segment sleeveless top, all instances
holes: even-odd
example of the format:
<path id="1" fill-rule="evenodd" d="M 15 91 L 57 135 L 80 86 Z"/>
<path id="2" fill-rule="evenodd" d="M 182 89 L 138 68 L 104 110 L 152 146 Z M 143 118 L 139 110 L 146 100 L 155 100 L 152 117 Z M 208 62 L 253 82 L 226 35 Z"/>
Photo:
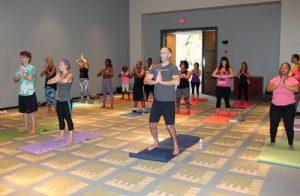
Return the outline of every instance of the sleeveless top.
<path id="1" fill-rule="evenodd" d="M 48 80 L 49 80 L 55 77 L 56 76 L 56 72 L 52 75 L 54 76 L 50 76 L 46 71 L 45 83 L 45 87 L 48 87 L 46 86 L 53 88 L 51 89 L 57 90 L 57 86 L 55 82 L 55 84 L 47 84 Z M 52 72 L 52 70 L 56 67 L 53 65 L 50 71 Z"/>
<path id="2" fill-rule="evenodd" d="M 88 80 L 89 76 L 88 75 L 89 69 L 85 67 L 80 67 L 79 72 L 80 70 L 80 78 L 87 78 Z"/>
<path id="3" fill-rule="evenodd" d="M 141 78 L 136 75 L 134 77 L 134 89 L 136 87 L 140 87 L 144 86 L 144 77 Z"/>
<path id="4" fill-rule="evenodd" d="M 199 76 L 195 73 L 193 73 L 192 77 L 191 82 L 198 83 L 200 82 L 200 80 Z"/>
<path id="5" fill-rule="evenodd" d="M 228 71 L 224 68 L 223 68 L 219 71 L 222 72 L 223 72 L 223 77 L 221 77 L 217 78 L 217 86 L 224 87 L 231 87 L 229 75 L 229 71 Z"/>
<path id="6" fill-rule="evenodd" d="M 242 84 L 248 84 L 247 80 L 248 78 L 246 75 L 242 74 L 240 76 L 239 83 Z"/>
<path id="7" fill-rule="evenodd" d="M 185 88 L 188 88 L 189 86 L 189 81 L 185 78 L 181 77 L 180 80 L 180 84 L 176 87 L 181 89 Z M 186 70 L 182 72 L 180 73 L 182 74 L 186 74 L 189 72 Z"/>
<path id="8" fill-rule="evenodd" d="M 58 91 L 57 96 L 57 100 L 61 102 L 66 101 L 68 101 L 72 99 L 70 94 L 70 90 L 71 88 L 72 82 L 70 83 L 57 83 L 57 89 Z"/>

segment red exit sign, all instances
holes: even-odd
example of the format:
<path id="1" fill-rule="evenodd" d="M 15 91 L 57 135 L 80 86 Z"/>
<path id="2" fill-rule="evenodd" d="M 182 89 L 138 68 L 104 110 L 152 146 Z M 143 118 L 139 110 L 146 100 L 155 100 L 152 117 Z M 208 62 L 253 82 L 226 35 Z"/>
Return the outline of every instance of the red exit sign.
<path id="1" fill-rule="evenodd" d="M 179 24 L 185 24 L 186 20 L 185 22 L 185 18 L 179 18 L 178 21 Z"/>

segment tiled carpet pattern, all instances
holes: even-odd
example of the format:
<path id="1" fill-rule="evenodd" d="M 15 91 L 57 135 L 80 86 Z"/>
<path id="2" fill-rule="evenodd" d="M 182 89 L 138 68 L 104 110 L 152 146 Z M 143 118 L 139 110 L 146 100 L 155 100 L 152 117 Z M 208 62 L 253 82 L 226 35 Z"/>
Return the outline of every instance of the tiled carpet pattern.
<path id="1" fill-rule="evenodd" d="M 23 152 L 17 148 L 23 145 L 51 139 L 58 134 L 58 130 L 41 132 L 39 135 L 22 137 L 0 143 L 0 195 L 147 195 L 151 196 L 162 195 L 259 195 L 271 169 L 270 165 L 259 163 L 256 160 L 265 139 L 268 135 L 268 103 L 257 102 L 251 108 L 244 110 L 234 109 L 234 112 L 240 112 L 246 120 L 239 124 L 232 124 L 222 119 L 222 123 L 208 123 L 202 120 L 214 114 L 215 98 L 211 98 L 207 101 L 191 107 L 194 111 L 190 116 L 182 114 L 176 116 L 176 127 L 178 133 L 184 133 L 203 137 L 204 142 L 201 147 L 197 144 L 167 163 L 154 162 L 130 158 L 127 152 L 138 152 L 153 142 L 148 127 L 148 115 L 134 117 L 121 115 L 130 112 L 133 104 L 127 101 L 119 101 L 113 110 L 109 109 L 101 109 L 98 104 L 74 104 L 73 117 L 76 132 L 83 130 L 101 132 L 104 136 L 95 139 L 72 145 L 41 155 L 34 155 Z M 7 114 L 0 115 L 0 131 L 22 126 L 21 115 L 15 110 L 9 110 Z M 42 127 L 57 121 L 56 115 L 46 113 L 46 108 L 39 108 L 37 115 L 37 124 Z M 159 125 L 159 136 L 162 141 L 169 136 L 162 119 Z"/>

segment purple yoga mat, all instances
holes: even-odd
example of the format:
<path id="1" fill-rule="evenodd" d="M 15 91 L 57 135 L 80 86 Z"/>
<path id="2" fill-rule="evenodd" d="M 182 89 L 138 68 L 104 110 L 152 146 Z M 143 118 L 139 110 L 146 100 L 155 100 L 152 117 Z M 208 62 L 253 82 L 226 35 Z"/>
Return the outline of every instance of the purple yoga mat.
<path id="1" fill-rule="evenodd" d="M 38 155 L 44 153 L 55 150 L 56 149 L 64 147 L 68 145 L 67 142 L 69 136 L 67 134 L 62 140 L 58 140 L 56 141 L 53 139 L 32 144 L 27 145 L 20 147 L 20 149 L 26 152 L 27 152 Z M 79 143 L 86 140 L 91 139 L 102 136 L 102 134 L 97 132 L 94 132 L 82 131 L 80 132 L 74 132 L 72 145 L 73 144 L 75 143 Z"/>

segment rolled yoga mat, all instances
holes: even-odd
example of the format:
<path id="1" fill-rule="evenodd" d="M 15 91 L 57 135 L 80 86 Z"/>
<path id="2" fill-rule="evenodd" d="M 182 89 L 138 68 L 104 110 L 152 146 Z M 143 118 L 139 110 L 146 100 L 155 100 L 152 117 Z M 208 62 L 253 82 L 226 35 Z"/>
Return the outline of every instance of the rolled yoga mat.
<path id="1" fill-rule="evenodd" d="M 64 147 L 68 145 L 67 142 L 69 136 L 67 134 L 63 139 L 54 141 L 56 140 L 53 139 L 36 143 L 27 145 L 20 147 L 20 149 L 26 152 L 27 152 L 38 155 L 39 154 L 45 153 L 51 151 Z M 102 136 L 102 134 L 97 132 L 94 132 L 82 131 L 80 132 L 74 132 L 72 145 L 73 144 L 75 143 L 79 143 L 83 141 L 95 138 Z"/>
<path id="2" fill-rule="evenodd" d="M 121 116 L 132 116 L 133 117 L 145 115 L 150 113 L 151 109 L 152 108 L 145 108 L 144 112 L 142 109 L 137 109 L 136 112 L 128 112 L 130 113 L 121 114 Z"/>
<path id="3" fill-rule="evenodd" d="M 169 161 L 177 155 L 173 155 L 173 143 L 171 138 L 168 138 L 163 141 L 159 143 L 159 147 L 150 151 L 147 148 L 137 153 L 129 153 L 129 156 L 135 158 L 163 162 L 167 162 Z M 199 142 L 200 137 L 190 135 L 180 134 L 177 137 L 178 145 L 179 143 L 180 153 L 181 153 L 187 149 L 188 148 Z"/>
<path id="4" fill-rule="evenodd" d="M 260 154 L 257 159 L 260 163 L 261 162 L 280 165 L 290 167 L 300 168 L 300 141 L 294 141 L 294 146 L 295 150 L 293 151 L 288 150 L 288 141 L 286 140 L 281 139 L 277 138 L 274 147 L 267 147 L 266 145 L 270 143 L 270 139 L 269 138 L 265 140 L 265 145 L 262 149 Z"/>

